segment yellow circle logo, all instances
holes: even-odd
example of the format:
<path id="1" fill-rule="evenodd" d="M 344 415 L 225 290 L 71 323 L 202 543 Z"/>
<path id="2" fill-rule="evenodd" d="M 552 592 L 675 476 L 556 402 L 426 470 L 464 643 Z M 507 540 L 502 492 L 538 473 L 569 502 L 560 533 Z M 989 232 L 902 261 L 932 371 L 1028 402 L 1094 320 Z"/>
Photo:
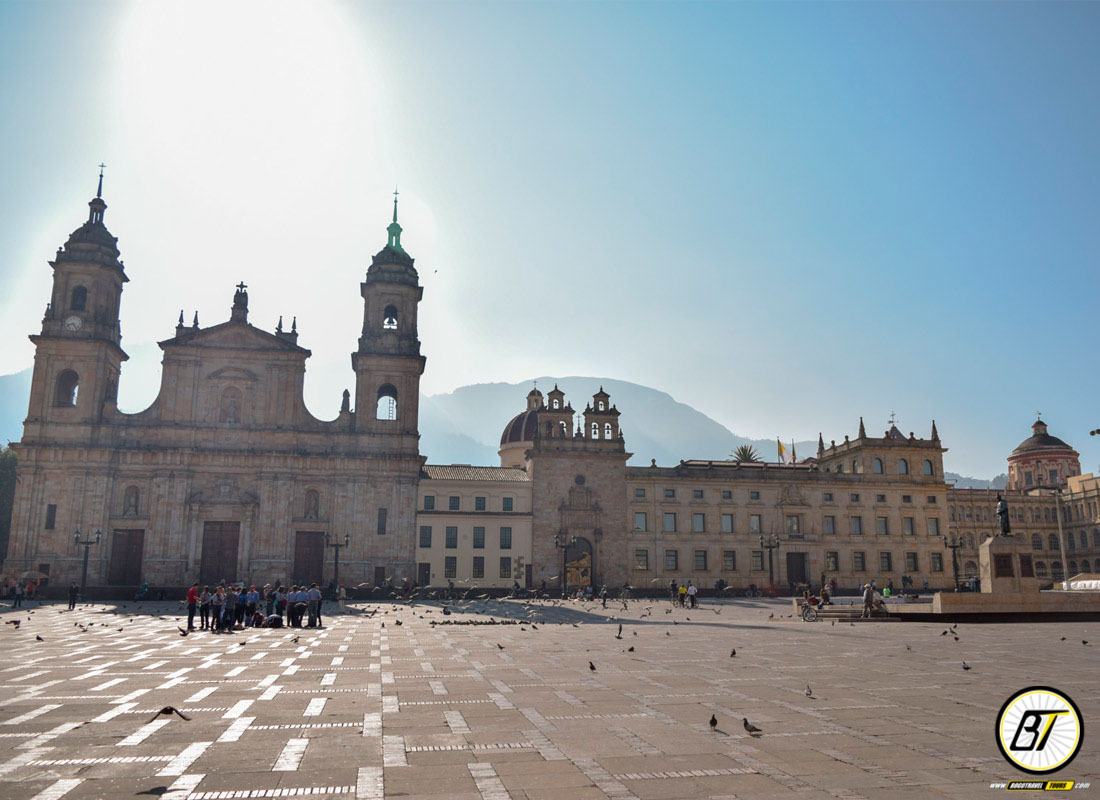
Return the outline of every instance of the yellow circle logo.
<path id="1" fill-rule="evenodd" d="M 1077 754 L 1083 742 L 1084 726 L 1080 712 L 1075 703 L 1064 693 L 1049 687 L 1029 687 L 1014 694 L 1002 706 L 996 722 L 996 737 L 998 748 L 1007 761 L 1020 770 L 1032 774 L 1044 774 L 1066 767 Z"/>

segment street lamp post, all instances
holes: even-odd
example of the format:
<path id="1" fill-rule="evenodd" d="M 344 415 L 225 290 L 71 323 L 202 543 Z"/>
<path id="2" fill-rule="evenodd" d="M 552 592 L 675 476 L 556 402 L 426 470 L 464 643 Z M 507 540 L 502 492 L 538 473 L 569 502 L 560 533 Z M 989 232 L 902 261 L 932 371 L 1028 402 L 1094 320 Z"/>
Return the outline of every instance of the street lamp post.
<path id="1" fill-rule="evenodd" d="M 953 575 L 954 579 L 955 591 L 959 592 L 959 572 L 957 556 L 957 550 L 963 546 L 961 542 L 959 542 L 953 533 L 950 542 L 945 534 L 943 537 L 944 546 L 952 551 L 952 555 Z"/>
<path id="2" fill-rule="evenodd" d="M 87 540 L 81 540 L 81 535 L 79 530 L 74 531 L 74 543 L 78 546 L 84 547 L 83 562 L 80 592 L 80 597 L 83 602 L 85 598 L 87 573 L 88 569 L 89 551 L 91 546 L 99 544 L 102 535 L 100 530 L 97 530 L 93 539 L 89 537 Z"/>
<path id="3" fill-rule="evenodd" d="M 1062 589 L 1069 590 L 1072 585 L 1069 581 L 1069 574 L 1068 563 L 1066 558 L 1065 543 L 1062 524 L 1062 490 L 1056 487 L 1053 491 L 1056 502 L 1056 513 L 1061 557 L 1063 582 Z"/>
<path id="4" fill-rule="evenodd" d="M 339 589 L 339 557 L 341 548 L 349 546 L 349 537 L 346 532 L 342 543 L 338 541 L 332 541 L 330 535 L 326 531 L 325 536 L 325 541 L 326 547 L 330 547 L 334 549 L 334 575 L 333 582 L 338 593 Z"/>
<path id="5" fill-rule="evenodd" d="M 768 551 L 769 588 L 774 591 L 774 585 L 773 550 L 778 550 L 780 546 L 780 538 L 775 534 L 773 534 L 766 540 L 762 534 L 759 539 L 759 543 L 760 547 Z"/>
<path id="6" fill-rule="evenodd" d="M 577 537 L 574 535 L 570 537 L 566 535 L 564 531 L 559 531 L 555 536 L 554 543 L 557 548 L 561 550 L 562 555 L 561 562 L 561 573 L 559 583 L 562 593 L 562 600 L 566 597 L 568 588 L 566 568 L 566 551 L 577 543 Z"/>

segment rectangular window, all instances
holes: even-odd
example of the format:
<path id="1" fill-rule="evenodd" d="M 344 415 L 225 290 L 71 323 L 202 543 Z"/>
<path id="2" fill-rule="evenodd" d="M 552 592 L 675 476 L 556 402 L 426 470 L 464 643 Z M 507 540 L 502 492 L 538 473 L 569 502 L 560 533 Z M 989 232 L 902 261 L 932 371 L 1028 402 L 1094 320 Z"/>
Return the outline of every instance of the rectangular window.
<path id="1" fill-rule="evenodd" d="M 457 496 L 450 496 L 448 502 L 448 506 L 449 510 L 454 511 L 460 510 L 460 498 Z"/>
<path id="2" fill-rule="evenodd" d="M 928 536 L 940 536 L 940 527 L 938 518 L 929 518 L 927 523 Z"/>
<path id="3" fill-rule="evenodd" d="M 502 510 L 505 512 L 512 512 L 514 509 L 514 499 L 511 497 L 504 497 L 502 500 Z"/>
<path id="4" fill-rule="evenodd" d="M 863 533 L 862 517 L 855 516 L 850 518 L 850 535 L 856 536 L 864 534 Z"/>
<path id="5" fill-rule="evenodd" d="M 644 549 L 635 549 L 635 569 L 640 570 L 649 570 L 649 563 L 648 550 Z"/>
<path id="6" fill-rule="evenodd" d="M 838 551 L 826 551 L 826 571 L 834 572 L 839 571 L 839 555 Z"/>
<path id="7" fill-rule="evenodd" d="M 787 536 L 800 537 L 800 519 L 798 515 L 786 515 L 785 525 Z"/>
<path id="8" fill-rule="evenodd" d="M 675 550 L 665 550 L 665 571 L 674 571 L 678 570 L 678 552 Z"/>
<path id="9" fill-rule="evenodd" d="M 836 534 L 835 523 L 835 516 L 825 516 L 823 522 L 823 530 L 825 534 Z"/>
<path id="10" fill-rule="evenodd" d="M 425 495 L 423 499 L 423 510 L 435 510 L 435 495 Z"/>
<path id="11" fill-rule="evenodd" d="M 722 499 L 727 500 L 732 499 L 732 490 L 722 490 L 721 495 Z"/>
<path id="12" fill-rule="evenodd" d="M 698 533 L 705 532 L 705 514 L 701 513 L 692 513 L 692 526 L 693 532 Z"/>
<path id="13" fill-rule="evenodd" d="M 445 529 L 445 549 L 457 549 L 458 531 L 457 526 L 447 526 Z"/>
<path id="14" fill-rule="evenodd" d="M 723 533 L 734 533 L 734 514 L 721 514 L 721 529 Z"/>
<path id="15" fill-rule="evenodd" d="M 910 573 L 917 572 L 919 568 L 918 563 L 918 554 L 915 552 L 906 552 L 905 555 L 906 572 Z"/>
<path id="16" fill-rule="evenodd" d="M 1049 470 L 1049 479 L 1050 483 L 1058 483 L 1058 470 Z"/>
<path id="17" fill-rule="evenodd" d="M 912 503 L 912 496 L 907 494 L 902 496 L 902 501 L 904 504 L 908 504 Z"/>
<path id="18" fill-rule="evenodd" d="M 754 514 L 749 516 L 750 526 L 750 533 L 760 533 L 762 530 L 762 516 L 758 514 Z"/>
<path id="19" fill-rule="evenodd" d="M 876 518 L 876 531 L 878 535 L 888 535 L 889 533 L 888 518 L 881 516 Z"/>
<path id="20" fill-rule="evenodd" d="M 697 572 L 703 572 L 707 571 L 707 550 L 694 550 L 694 570 Z"/>
<path id="21" fill-rule="evenodd" d="M 444 562 L 444 577 L 450 579 L 456 578 L 457 558 L 452 556 L 449 557 L 445 557 Z"/>
<path id="22" fill-rule="evenodd" d="M 825 492 L 823 498 L 825 502 L 833 502 L 834 496 L 832 492 Z"/>
<path id="23" fill-rule="evenodd" d="M 876 497 L 876 503 L 885 503 L 886 501 L 886 495 L 884 494 L 877 494 Z"/>
<path id="24" fill-rule="evenodd" d="M 473 529 L 473 541 L 472 543 L 473 549 L 485 549 L 485 527 L 481 526 L 475 526 Z"/>
<path id="25" fill-rule="evenodd" d="M 935 573 L 943 572 L 944 569 L 943 564 L 943 554 L 941 553 L 934 552 L 930 554 L 931 556 L 931 571 Z"/>
<path id="26" fill-rule="evenodd" d="M 634 488 L 634 496 L 637 498 L 646 498 L 646 492 L 645 488 Z"/>
<path id="27" fill-rule="evenodd" d="M 667 512 L 663 514 L 664 524 L 664 532 L 676 532 L 676 514 L 673 512 Z"/>
<path id="28" fill-rule="evenodd" d="M 45 523 L 45 529 L 50 530 L 55 529 L 57 505 L 53 504 L 47 505 Z"/>
<path id="29" fill-rule="evenodd" d="M 512 527 L 500 527 L 500 549 L 507 550 L 512 548 Z"/>
<path id="30" fill-rule="evenodd" d="M 647 512 L 634 512 L 634 530 L 640 532 L 648 531 L 647 518 Z"/>
<path id="31" fill-rule="evenodd" d="M 937 502 L 937 497 L 933 495 L 929 495 L 931 496 L 927 496 L 927 503 L 930 504 L 936 504 Z"/>
<path id="32" fill-rule="evenodd" d="M 486 511 L 486 497 L 475 497 L 475 511 Z"/>
<path id="33" fill-rule="evenodd" d="M 864 551 L 853 551 L 853 571 L 858 572 L 866 572 L 866 557 Z"/>
<path id="34" fill-rule="evenodd" d="M 856 503 L 860 502 L 860 495 L 857 493 L 850 493 L 850 503 Z"/>
<path id="35" fill-rule="evenodd" d="M 903 534 L 911 536 L 915 534 L 915 519 L 912 517 L 905 517 L 903 520 Z"/>
<path id="36" fill-rule="evenodd" d="M 693 499 L 703 499 L 704 495 L 703 490 L 697 489 L 693 491 Z"/>
<path id="37" fill-rule="evenodd" d="M 382 535 L 386 534 L 387 516 L 387 508 L 379 508 L 377 514 L 377 534 Z"/>
<path id="38" fill-rule="evenodd" d="M 880 552 L 880 572 L 893 572 L 892 559 L 892 553 L 888 552 Z"/>
<path id="39" fill-rule="evenodd" d="M 751 570 L 759 572 L 764 570 L 764 550 L 753 550 L 751 553 Z"/>
<path id="40" fill-rule="evenodd" d="M 501 556 L 499 563 L 499 578 L 510 578 L 512 575 L 512 560 L 510 556 Z"/>
<path id="41" fill-rule="evenodd" d="M 427 549 L 432 547 L 432 530 L 431 526 L 420 526 L 419 533 L 419 547 Z"/>
<path id="42" fill-rule="evenodd" d="M 736 551 L 730 550 L 724 550 L 722 555 L 723 561 L 722 569 L 725 571 L 734 571 L 737 569 L 736 562 Z"/>
<path id="43" fill-rule="evenodd" d="M 759 491 L 750 491 L 750 500 L 758 500 L 760 499 L 760 495 Z"/>
<path id="44" fill-rule="evenodd" d="M 472 577 L 476 579 L 479 578 L 484 578 L 484 557 L 480 556 L 474 556 L 472 560 Z"/>
<path id="45" fill-rule="evenodd" d="M 675 489 L 664 489 L 664 498 L 675 498 Z"/>

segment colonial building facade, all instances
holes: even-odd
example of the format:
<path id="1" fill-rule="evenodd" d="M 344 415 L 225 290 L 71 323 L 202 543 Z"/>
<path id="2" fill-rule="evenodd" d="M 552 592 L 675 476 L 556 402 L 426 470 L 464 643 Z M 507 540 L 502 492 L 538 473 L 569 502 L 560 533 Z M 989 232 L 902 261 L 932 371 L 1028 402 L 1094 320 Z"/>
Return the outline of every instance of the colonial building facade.
<path id="1" fill-rule="evenodd" d="M 413 260 L 403 248 L 396 203 L 386 245 L 373 258 L 360 287 L 364 303 L 362 333 L 350 358 L 355 383 L 335 421 L 316 420 L 302 401 L 308 350 L 299 344 L 296 325 L 267 332 L 249 322 L 247 286 L 237 286 L 227 321 L 204 328 L 181 317 L 173 335 L 159 344 L 164 353 L 160 392 L 150 408 L 132 415 L 117 410 L 117 389 L 124 360 L 119 320 L 125 270 L 115 239 L 104 225 L 105 204 L 99 191 L 87 219 L 52 260 L 53 292 L 38 335 L 28 414 L 18 452 L 18 481 L 5 574 L 37 569 L 62 583 L 79 577 L 84 549 L 75 538 L 101 535 L 89 554 L 89 585 L 129 587 L 145 582 L 175 587 L 234 579 L 329 583 L 339 558 L 341 582 L 351 585 L 411 582 L 462 587 L 665 587 L 671 581 L 746 587 L 835 580 L 849 589 L 869 580 L 944 589 L 978 573 L 978 545 L 996 530 L 997 491 L 956 489 L 943 478 L 943 446 L 934 421 L 926 439 L 892 426 L 880 436 L 869 436 L 861 419 L 856 437 L 819 444 L 816 456 L 795 464 L 686 460 L 671 466 L 631 466 L 619 411 L 601 387 L 578 414 L 558 387 L 544 395 L 535 388 L 502 433 L 498 466 L 430 465 L 419 451 L 418 414 L 419 380 L 425 368 L 417 333 L 417 309 L 422 293 Z M 1055 580 L 1092 569 L 1100 555 L 1100 490 L 1092 476 L 1081 476 L 1077 453 L 1039 422 L 1009 458 L 1009 504 L 1017 546 L 1031 555 L 1037 578 Z"/>

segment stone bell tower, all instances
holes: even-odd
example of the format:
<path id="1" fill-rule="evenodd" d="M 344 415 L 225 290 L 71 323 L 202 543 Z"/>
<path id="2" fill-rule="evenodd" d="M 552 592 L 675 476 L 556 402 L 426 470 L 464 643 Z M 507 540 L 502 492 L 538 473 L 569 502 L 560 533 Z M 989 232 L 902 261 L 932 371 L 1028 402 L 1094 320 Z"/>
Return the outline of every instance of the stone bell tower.
<path id="1" fill-rule="evenodd" d="M 128 281 L 117 247 L 117 240 L 104 225 L 104 213 L 107 205 L 102 198 L 103 174 L 101 169 L 96 196 L 89 203 L 90 212 L 87 221 L 72 233 L 50 264 L 53 271 L 53 287 L 39 334 L 30 336 L 36 350 L 25 438 L 41 438 L 43 425 L 51 425 L 50 438 L 78 440 L 89 436 L 87 426 L 102 421 L 105 409 L 116 406 L 120 365 L 127 357 L 120 344 L 119 308 L 123 284 Z"/>
<path id="2" fill-rule="evenodd" d="M 417 311 L 423 292 L 414 263 L 401 244 L 402 229 L 397 220 L 397 195 L 395 191 L 393 222 L 387 227 L 388 244 L 375 255 L 361 288 L 364 305 L 363 327 L 357 351 L 352 354 L 352 365 L 356 375 L 355 404 L 355 427 L 357 431 L 387 436 L 385 452 L 417 453 L 419 381 L 425 366 L 425 358 L 421 355 L 417 329 Z"/>

